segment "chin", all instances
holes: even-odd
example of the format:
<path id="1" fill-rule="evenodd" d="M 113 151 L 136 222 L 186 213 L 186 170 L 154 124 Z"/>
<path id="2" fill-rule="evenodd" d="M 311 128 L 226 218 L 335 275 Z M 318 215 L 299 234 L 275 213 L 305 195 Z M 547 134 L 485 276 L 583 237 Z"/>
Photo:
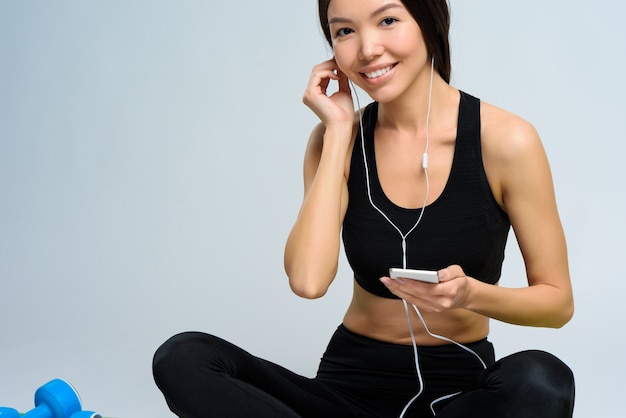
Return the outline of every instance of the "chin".
<path id="1" fill-rule="evenodd" d="M 391 102 L 398 98 L 398 94 L 394 92 L 384 91 L 376 91 L 374 92 L 367 92 L 371 99 L 382 104 Z"/>

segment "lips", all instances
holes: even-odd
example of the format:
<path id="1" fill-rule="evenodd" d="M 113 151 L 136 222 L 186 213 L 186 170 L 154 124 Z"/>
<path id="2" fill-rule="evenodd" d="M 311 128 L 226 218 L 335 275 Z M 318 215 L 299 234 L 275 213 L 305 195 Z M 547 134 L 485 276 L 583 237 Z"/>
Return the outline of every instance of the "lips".
<path id="1" fill-rule="evenodd" d="M 395 66 L 393 65 L 389 65 L 389 66 L 370 72 L 364 72 L 365 77 L 369 79 L 375 79 L 389 72 Z"/>

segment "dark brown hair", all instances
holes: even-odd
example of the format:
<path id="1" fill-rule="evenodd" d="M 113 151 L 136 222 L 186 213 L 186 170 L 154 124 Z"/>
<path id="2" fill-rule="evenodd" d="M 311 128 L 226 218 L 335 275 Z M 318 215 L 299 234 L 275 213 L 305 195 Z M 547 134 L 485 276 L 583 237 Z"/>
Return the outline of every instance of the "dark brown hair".
<path id="1" fill-rule="evenodd" d="M 400 0 L 411 14 L 421 29 L 429 55 L 434 58 L 436 70 L 447 83 L 450 83 L 451 64 L 450 60 L 449 37 L 450 18 L 447 0 Z M 328 42 L 332 46 L 332 38 L 329 27 L 328 20 L 328 8 L 331 0 L 318 0 L 319 18 L 322 30 Z"/>

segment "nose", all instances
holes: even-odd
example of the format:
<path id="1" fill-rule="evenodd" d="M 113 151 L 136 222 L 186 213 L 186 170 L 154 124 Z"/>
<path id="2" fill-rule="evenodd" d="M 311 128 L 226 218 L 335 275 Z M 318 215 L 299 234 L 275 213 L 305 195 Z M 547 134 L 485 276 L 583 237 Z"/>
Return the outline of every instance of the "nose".
<path id="1" fill-rule="evenodd" d="M 380 39 L 375 34 L 366 32 L 367 33 L 362 33 L 360 46 L 359 53 L 359 59 L 363 61 L 370 61 L 379 56 L 383 54 L 384 48 Z"/>

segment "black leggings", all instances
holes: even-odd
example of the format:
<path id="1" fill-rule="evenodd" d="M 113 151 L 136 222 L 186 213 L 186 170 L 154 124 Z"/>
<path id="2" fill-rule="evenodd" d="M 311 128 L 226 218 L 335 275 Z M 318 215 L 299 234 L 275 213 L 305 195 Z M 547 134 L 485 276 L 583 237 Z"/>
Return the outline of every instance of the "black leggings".
<path id="1" fill-rule="evenodd" d="M 163 344 L 154 355 L 153 370 L 155 380 L 172 411 L 180 417 L 219 417 L 324 418 L 343 417 L 398 418 L 406 405 L 420 391 L 419 396 L 409 407 L 404 417 L 479 418 L 564 418 L 572 416 L 574 400 L 574 380 L 571 370 L 553 355 L 540 351 L 527 351 L 515 354 L 494 362 L 493 346 L 486 340 L 465 345 L 481 357 L 487 367 L 486 371 L 474 355 L 454 345 L 435 347 L 419 347 L 419 367 L 423 388 L 418 380 L 412 347 L 382 342 L 358 335 L 340 326 L 328 345 L 315 378 L 302 377 L 282 367 L 254 356 L 222 339 L 203 333 L 187 333 L 176 335 Z"/>

